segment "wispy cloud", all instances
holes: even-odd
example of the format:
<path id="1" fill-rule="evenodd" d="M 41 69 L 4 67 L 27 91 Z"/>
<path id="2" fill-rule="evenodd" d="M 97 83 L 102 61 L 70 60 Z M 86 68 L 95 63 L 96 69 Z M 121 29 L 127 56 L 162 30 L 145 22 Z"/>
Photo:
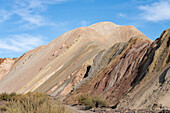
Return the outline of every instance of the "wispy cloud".
<path id="1" fill-rule="evenodd" d="M 4 10 L 0 10 L 0 23 L 7 20 L 8 19 L 9 19 L 12 14 L 9 12 Z"/>
<path id="2" fill-rule="evenodd" d="M 142 18 L 148 21 L 158 22 L 159 21 L 166 20 L 170 20 L 170 0 L 161 0 L 161 1 L 153 3 L 149 5 L 145 5 L 139 6 L 139 9 L 143 11 L 142 16 Z"/>
<path id="3" fill-rule="evenodd" d="M 21 18 L 19 18 L 17 23 L 21 23 L 22 25 L 19 27 L 28 27 L 26 28 L 32 27 L 49 26 L 53 25 L 54 23 L 50 21 L 51 20 L 47 18 L 40 14 L 42 13 L 42 12 L 47 10 L 49 4 L 50 5 L 57 4 L 68 1 L 69 0 L 14 0 L 13 7 L 12 5 L 12 10 L 8 10 L 8 9 L 0 11 L 0 22 L 2 22 L 12 17 L 12 15 L 18 16 Z"/>
<path id="4" fill-rule="evenodd" d="M 6 39 L 0 38 L 0 50 L 3 49 L 7 50 L 10 51 L 8 50 L 15 52 L 22 52 L 27 51 L 39 46 L 44 44 L 45 42 L 43 37 L 41 36 L 34 36 L 26 34 L 21 34 L 23 35 L 12 35 L 8 37 L 10 38 L 4 38 Z"/>

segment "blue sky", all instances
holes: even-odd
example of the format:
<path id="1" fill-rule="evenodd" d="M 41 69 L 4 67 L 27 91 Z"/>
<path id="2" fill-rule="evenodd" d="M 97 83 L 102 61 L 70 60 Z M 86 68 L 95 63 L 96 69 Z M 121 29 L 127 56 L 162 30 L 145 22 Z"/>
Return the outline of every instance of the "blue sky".
<path id="1" fill-rule="evenodd" d="M 11 58 L 20 56 L 27 51 L 48 43 L 59 36 L 68 31 L 79 27 L 88 26 L 95 23 L 105 21 L 109 21 L 119 25 L 133 25 L 151 39 L 154 40 L 159 37 L 162 31 L 170 27 L 170 0 L 0 0 L 0 58 L 5 58 L 9 57 Z"/>

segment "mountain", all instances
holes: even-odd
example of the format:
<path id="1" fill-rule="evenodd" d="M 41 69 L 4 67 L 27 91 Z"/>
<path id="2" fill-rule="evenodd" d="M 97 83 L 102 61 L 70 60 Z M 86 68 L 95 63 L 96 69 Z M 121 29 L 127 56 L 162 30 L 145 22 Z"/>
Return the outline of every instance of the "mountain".
<path id="1" fill-rule="evenodd" d="M 149 39 L 134 27 L 130 26 L 121 26 L 108 22 L 101 22 L 103 23 L 98 23 L 88 27 L 84 27 L 72 30 L 62 35 L 51 42 L 48 45 L 42 46 L 26 53 L 21 57 L 19 59 L 14 65 L 12 69 L 5 79 L 0 82 L 0 92 L 15 92 L 24 93 L 30 91 L 38 91 L 47 93 L 51 89 L 57 85 L 60 82 L 64 80 L 76 71 L 83 71 L 83 65 L 87 65 L 92 64 L 92 60 L 95 55 L 102 50 L 106 49 L 118 42 L 123 42 L 127 41 L 132 37 L 141 36 L 145 39 Z M 55 93 L 50 91 L 52 95 L 56 95 Z M 79 72 L 83 74 L 86 72 Z M 85 69 L 88 66 L 84 66 Z M 79 79 L 82 79 L 81 75 Z"/>
<path id="2" fill-rule="evenodd" d="M 169 56 L 170 49 L 169 45 L 170 41 L 170 29 L 165 30 L 159 38 L 153 42 L 147 37 L 133 26 L 122 26 L 109 22 L 101 22 L 90 26 L 78 28 L 65 33 L 55 39 L 47 45 L 41 46 L 33 50 L 29 51 L 11 64 L 10 65 L 5 74 L 0 70 L 1 79 L 0 82 L 0 93 L 5 92 L 11 93 L 9 92 L 25 93 L 30 91 L 46 93 L 54 97 L 62 99 L 68 104 L 76 104 L 79 96 L 85 93 L 92 95 L 100 95 L 106 98 L 110 105 L 118 108 L 127 107 L 137 109 L 170 109 L 169 88 L 169 80 L 170 54 Z M 0 65 L 3 65 L 0 61 Z"/>

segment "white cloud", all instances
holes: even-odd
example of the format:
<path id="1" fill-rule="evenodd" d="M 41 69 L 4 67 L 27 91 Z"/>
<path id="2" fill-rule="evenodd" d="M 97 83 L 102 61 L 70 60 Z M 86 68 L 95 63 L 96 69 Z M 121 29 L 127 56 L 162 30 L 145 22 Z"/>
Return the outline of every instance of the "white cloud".
<path id="1" fill-rule="evenodd" d="M 29 23 L 23 25 L 22 27 L 25 26 L 35 26 L 40 27 L 38 26 L 52 25 L 50 21 L 45 17 L 41 15 L 40 16 L 40 12 L 46 10 L 47 6 L 47 5 L 51 4 L 55 4 L 67 1 L 65 0 L 42 0 L 44 1 L 40 0 L 16 0 L 16 4 L 14 8 L 14 14 L 16 14 L 22 18 L 22 21 L 25 21 Z"/>
<path id="2" fill-rule="evenodd" d="M 18 16 L 20 16 L 22 20 L 20 21 L 24 21 L 27 22 L 22 25 L 23 26 L 27 26 L 25 25 L 31 26 L 29 25 L 34 26 L 38 26 L 36 27 L 47 25 L 48 23 L 47 19 L 44 17 L 38 14 L 34 14 L 26 13 L 29 11 L 25 11 L 19 10 L 15 12 Z"/>
<path id="3" fill-rule="evenodd" d="M 42 36 L 32 36 L 27 34 L 23 34 L 21 35 L 13 35 L 9 37 L 11 38 L 0 38 L 0 51 L 1 49 L 10 50 L 16 52 L 22 52 L 27 51 L 44 44 L 43 38 L 44 39 Z"/>
<path id="4" fill-rule="evenodd" d="M 170 0 L 161 0 L 161 1 L 153 3 L 149 5 L 147 5 L 139 6 L 139 9 L 144 11 L 142 14 L 142 18 L 148 21 L 153 21 L 155 22 L 165 20 L 170 20 Z"/>
<path id="5" fill-rule="evenodd" d="M 50 26 L 54 24 L 53 22 L 49 22 L 51 21 L 46 17 L 45 17 L 41 14 L 42 12 L 47 10 L 48 5 L 57 4 L 68 1 L 69 0 L 14 0 L 14 1 L 13 5 L 12 10 L 7 10 L 9 9 L 3 10 L 3 13 L 0 12 L 0 22 L 2 22 L 6 20 L 12 15 L 19 16 L 20 18 L 17 23 L 22 23 L 21 27 L 25 26 L 29 28 L 30 26 L 37 27 L 50 25 Z M 6 15 L 9 13 L 11 15 Z"/>

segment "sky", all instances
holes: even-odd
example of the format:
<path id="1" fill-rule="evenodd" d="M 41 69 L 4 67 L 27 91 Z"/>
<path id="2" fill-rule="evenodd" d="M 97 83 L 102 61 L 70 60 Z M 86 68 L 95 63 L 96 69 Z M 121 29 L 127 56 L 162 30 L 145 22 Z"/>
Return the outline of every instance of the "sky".
<path id="1" fill-rule="evenodd" d="M 48 44 L 51 41 L 66 32 L 73 29 L 80 27 L 85 27 L 91 25 L 95 23 L 106 21 L 112 22 L 119 25 L 133 25 L 152 40 L 154 40 L 159 37 L 164 30 L 170 28 L 170 0 L 0 0 L 0 58 L 10 58 L 19 57 L 26 52 L 35 48 L 39 46 Z"/>

